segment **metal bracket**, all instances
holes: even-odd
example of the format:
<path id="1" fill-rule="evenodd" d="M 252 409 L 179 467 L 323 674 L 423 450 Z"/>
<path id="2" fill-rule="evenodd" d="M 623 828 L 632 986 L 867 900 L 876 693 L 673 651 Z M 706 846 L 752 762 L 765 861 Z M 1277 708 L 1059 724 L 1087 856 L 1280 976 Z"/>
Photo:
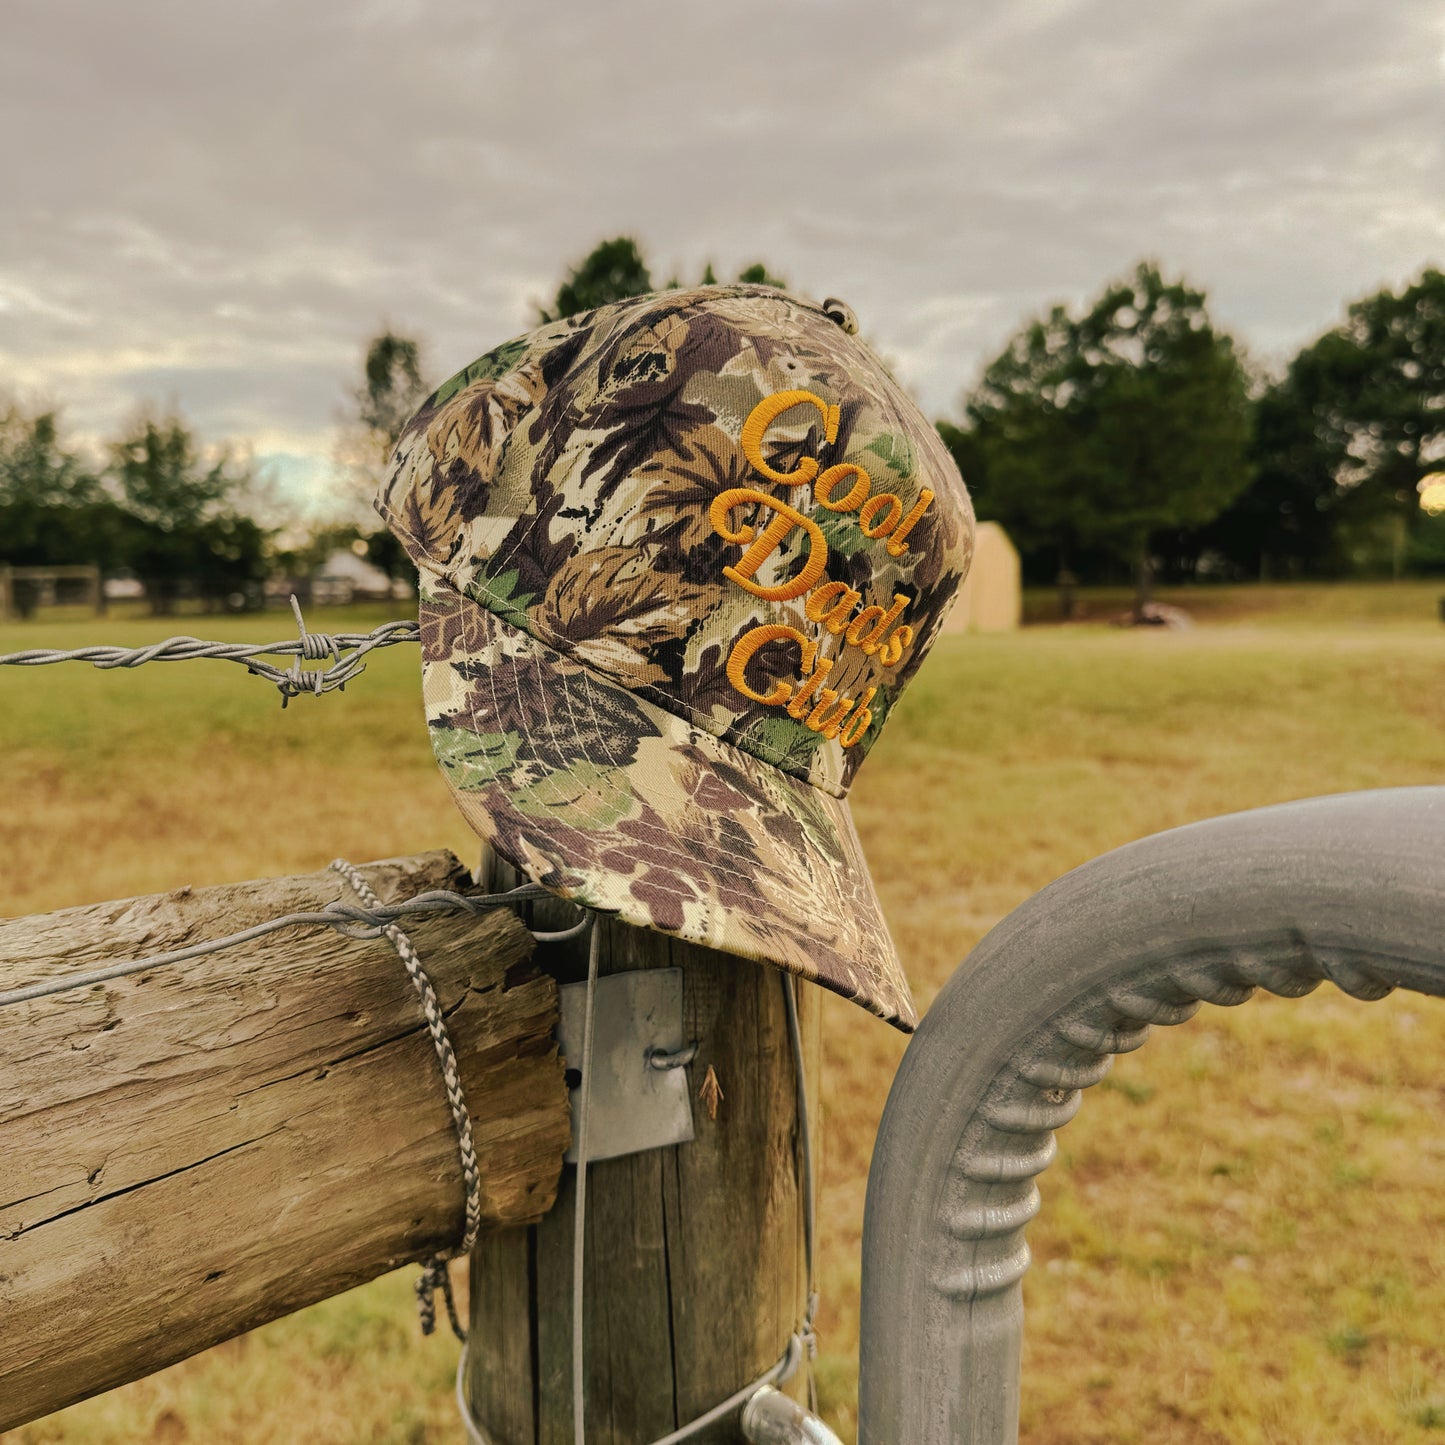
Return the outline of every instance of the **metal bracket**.
<path id="1" fill-rule="evenodd" d="M 694 1134 L 686 1068 L 655 1066 L 654 1055 L 677 1055 L 684 1047 L 681 969 L 640 969 L 602 977 L 596 983 L 588 1148 L 589 1161 L 618 1157 L 693 1140 Z M 560 987 L 559 1043 L 566 1065 L 575 1126 L 588 985 L 580 983 Z M 565 1160 L 576 1163 L 575 1134 Z"/>

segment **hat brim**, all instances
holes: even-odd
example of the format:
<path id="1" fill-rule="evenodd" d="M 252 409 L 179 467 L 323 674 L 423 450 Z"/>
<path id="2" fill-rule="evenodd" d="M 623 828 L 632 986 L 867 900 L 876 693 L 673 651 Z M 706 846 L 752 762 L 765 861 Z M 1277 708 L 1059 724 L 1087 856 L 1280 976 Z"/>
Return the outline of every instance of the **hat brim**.
<path id="1" fill-rule="evenodd" d="M 424 693 L 433 747 L 459 807 L 473 829 L 530 878 L 562 897 L 673 936 L 787 970 L 856 1002 L 906 1032 L 917 1024 L 916 1012 L 845 801 L 760 761 L 523 632 L 439 579 L 424 594 L 420 609 Z"/>

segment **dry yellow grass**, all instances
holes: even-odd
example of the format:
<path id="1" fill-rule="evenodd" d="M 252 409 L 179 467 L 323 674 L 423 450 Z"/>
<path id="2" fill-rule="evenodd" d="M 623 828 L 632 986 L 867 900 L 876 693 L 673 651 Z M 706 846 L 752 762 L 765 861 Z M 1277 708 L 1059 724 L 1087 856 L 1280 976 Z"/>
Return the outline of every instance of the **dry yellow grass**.
<path id="1" fill-rule="evenodd" d="M 1365 1007 L 1324 990 L 1313 999 L 1208 1011 L 1124 1061 L 1064 1134 L 1032 1240 L 1023 1438 L 1032 1445 L 1090 1442 L 1433 1442 L 1445 1439 L 1445 1080 L 1440 1079 L 1445 1005 L 1411 996 Z M 1423 588 L 1271 591 L 1260 614 L 1239 591 L 1215 623 L 1178 636 L 1045 627 L 1007 638 L 944 639 L 854 790 L 855 811 L 895 933 L 924 1005 L 987 927 L 1051 878 L 1111 846 L 1190 819 L 1314 793 L 1445 780 L 1445 637 Z M 345 696 L 295 702 L 283 715 L 263 685 L 220 663 L 106 676 L 71 667 L 0 675 L 0 727 L 7 807 L 0 814 L 0 911 L 29 911 L 152 889 L 314 868 L 337 854 L 360 858 L 471 842 L 434 771 L 420 720 L 414 655 L 385 653 Z M 417 1337 L 405 1277 L 392 1277 L 12 1435 L 17 1442 L 419 1442 L 457 1439 L 449 1395 L 454 1346 Z M 820 1377 L 826 1414 L 851 1439 L 856 1380 L 858 1248 L 869 1149 L 903 1040 L 840 1002 L 828 1007 Z M 160 636 L 154 623 L 0 628 L 0 648 Z M 187 622 L 207 635 L 285 634 L 276 618 Z"/>

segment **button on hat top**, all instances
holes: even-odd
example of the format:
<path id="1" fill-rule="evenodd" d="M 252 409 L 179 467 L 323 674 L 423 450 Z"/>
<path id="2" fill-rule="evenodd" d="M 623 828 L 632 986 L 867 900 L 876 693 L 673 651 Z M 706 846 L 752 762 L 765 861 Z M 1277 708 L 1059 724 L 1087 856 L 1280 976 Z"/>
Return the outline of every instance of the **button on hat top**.
<path id="1" fill-rule="evenodd" d="M 832 300 L 822 309 L 769 288 L 737 286 L 659 293 L 551 324 L 491 352 L 440 387 L 405 428 L 378 506 L 423 573 L 427 706 L 439 759 L 470 821 L 533 876 L 569 895 L 615 907 L 627 918 L 793 968 L 906 1025 L 912 1012 L 896 961 L 873 967 L 855 955 L 871 947 L 892 956 L 841 798 L 937 632 L 970 559 L 973 516 L 961 480 L 932 428 L 851 328 L 851 311 Z M 647 827 L 700 834 L 690 846 L 722 870 L 703 885 L 677 858 L 676 901 L 645 898 L 663 879 L 630 852 L 609 864 L 599 834 L 631 837 Z M 812 882 L 853 918 L 793 917 L 769 877 L 781 868 Z M 717 903 L 730 889 L 777 923 L 729 921 Z M 688 805 L 668 811 L 666 789 L 686 792 Z M 855 880 L 823 874 L 863 871 L 864 907 Z M 693 779 L 698 767 L 730 787 Z"/>

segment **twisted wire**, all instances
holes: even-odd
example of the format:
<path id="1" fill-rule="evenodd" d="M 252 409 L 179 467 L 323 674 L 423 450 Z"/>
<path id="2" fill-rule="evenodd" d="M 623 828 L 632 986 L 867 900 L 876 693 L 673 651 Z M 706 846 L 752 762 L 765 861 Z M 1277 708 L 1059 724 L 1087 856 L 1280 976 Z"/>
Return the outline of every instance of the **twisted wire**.
<path id="1" fill-rule="evenodd" d="M 349 939 L 364 941 L 382 937 L 386 926 L 401 917 L 458 909 L 479 915 L 495 909 L 553 897 L 540 885 L 526 884 L 502 894 L 466 895 L 443 889 L 431 890 L 394 904 L 354 905 L 337 899 L 318 910 L 300 911 L 272 919 L 237 932 L 164 953 L 126 961 L 82 973 L 71 973 L 0 993 L 0 1007 L 89 987 L 115 979 L 190 960 L 258 939 L 284 928 L 299 926 L 327 926 Z M 556 942 L 573 936 L 588 925 L 585 917 L 577 926 L 554 932 L 531 931 L 536 942 Z"/>
<path id="2" fill-rule="evenodd" d="M 71 661 L 87 662 L 102 670 L 135 668 L 152 662 L 218 660 L 238 663 L 278 688 L 284 708 L 292 697 L 306 694 L 317 696 L 344 689 L 346 684 L 365 670 L 365 656 L 379 648 L 419 641 L 419 624 L 413 620 L 391 620 L 366 633 L 329 633 L 308 631 L 295 595 L 290 600 L 298 631 L 298 638 L 263 644 L 210 641 L 182 635 L 138 647 L 96 645 L 72 649 L 32 649 L 0 655 L 0 665 L 35 666 Z M 285 670 L 261 659 L 266 656 L 293 656 L 296 661 Z M 319 662 L 331 657 L 331 665 L 323 669 L 302 669 L 302 661 Z"/>

